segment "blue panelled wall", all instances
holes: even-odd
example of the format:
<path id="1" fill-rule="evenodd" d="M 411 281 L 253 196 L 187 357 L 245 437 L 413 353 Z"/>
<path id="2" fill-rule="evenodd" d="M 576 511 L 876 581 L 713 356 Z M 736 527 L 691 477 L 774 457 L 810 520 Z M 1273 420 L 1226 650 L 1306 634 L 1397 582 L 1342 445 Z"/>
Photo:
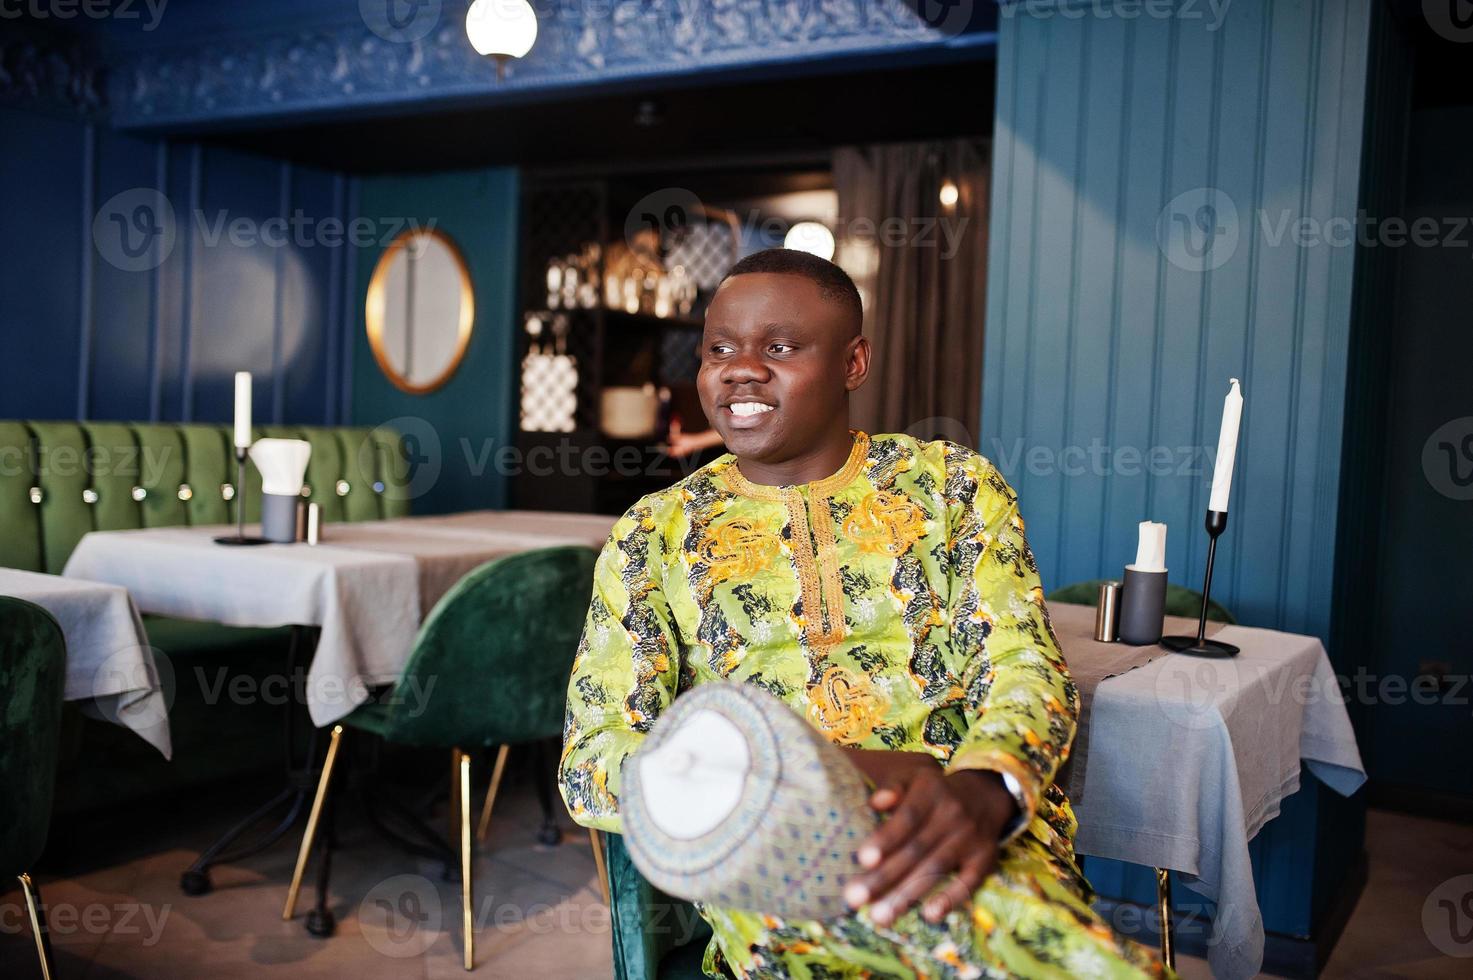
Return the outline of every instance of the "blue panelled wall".
<path id="1" fill-rule="evenodd" d="M 1171 580 L 1199 589 L 1206 542 L 1202 527 L 1224 393 L 1230 376 L 1242 379 L 1246 404 L 1227 532 L 1220 543 L 1214 595 L 1246 623 L 1329 637 L 1354 248 L 1325 243 L 1300 247 L 1286 228 L 1356 213 L 1370 13 L 1369 0 L 1235 0 L 1218 20 L 1206 4 L 1180 5 L 1175 16 L 1099 17 L 1083 2 L 1004 7 L 1000 27 L 982 446 L 1016 486 L 1046 587 L 1113 576 L 1134 559 L 1137 521 L 1167 521 Z M 1360 850 L 1359 808 L 1348 812 L 1310 777 L 1253 845 L 1266 928 L 1302 937 Z M 1102 893 L 1150 899 L 1146 872 L 1091 859 L 1086 871 Z M 1341 832 L 1348 843 L 1317 859 L 1316 843 Z"/>
<path id="2" fill-rule="evenodd" d="M 330 233 L 346 216 L 346 177 L 222 149 L 129 136 L 77 115 L 0 106 L 0 236 L 7 244 L 7 261 L 0 265 L 0 417 L 220 421 L 232 415 L 233 371 L 252 370 L 256 421 L 263 423 L 336 423 L 347 421 L 343 380 L 347 356 L 342 285 L 347 257 Z"/>

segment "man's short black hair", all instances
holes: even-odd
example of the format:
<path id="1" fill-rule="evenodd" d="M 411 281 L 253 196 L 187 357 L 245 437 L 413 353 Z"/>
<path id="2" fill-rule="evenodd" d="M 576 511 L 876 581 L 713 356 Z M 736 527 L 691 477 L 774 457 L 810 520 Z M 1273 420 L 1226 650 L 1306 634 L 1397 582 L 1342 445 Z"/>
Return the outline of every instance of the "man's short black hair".
<path id="1" fill-rule="evenodd" d="M 737 276 L 750 273 L 764 273 L 794 275 L 806 278 L 818 285 L 825 297 L 843 306 L 853 322 L 855 334 L 860 334 L 863 314 L 860 295 L 851 277 L 835 263 L 807 252 L 785 248 L 770 248 L 752 254 L 740 260 L 724 276 L 722 282 Z"/>

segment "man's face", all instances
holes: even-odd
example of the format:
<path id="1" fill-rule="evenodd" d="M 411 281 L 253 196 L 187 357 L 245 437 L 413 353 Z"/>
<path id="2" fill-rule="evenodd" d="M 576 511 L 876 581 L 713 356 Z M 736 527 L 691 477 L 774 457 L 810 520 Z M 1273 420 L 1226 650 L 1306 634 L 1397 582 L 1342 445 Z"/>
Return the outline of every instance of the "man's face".
<path id="1" fill-rule="evenodd" d="M 824 295 L 817 284 L 803 276 L 771 273 L 746 273 L 727 280 L 714 296 L 705 318 L 698 386 L 703 409 L 729 450 L 742 459 L 776 465 L 812 451 L 837 425 L 847 426 L 847 393 L 862 384 L 868 367 L 868 344 L 856 334 L 843 306 Z"/>

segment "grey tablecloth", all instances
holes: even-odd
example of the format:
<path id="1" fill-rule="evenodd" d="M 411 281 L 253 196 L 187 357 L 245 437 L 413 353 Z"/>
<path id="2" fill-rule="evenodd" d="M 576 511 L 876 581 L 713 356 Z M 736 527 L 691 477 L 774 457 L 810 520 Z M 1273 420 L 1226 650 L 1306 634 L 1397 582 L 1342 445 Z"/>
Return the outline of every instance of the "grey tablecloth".
<path id="1" fill-rule="evenodd" d="M 212 539 L 230 529 L 210 527 L 182 527 L 89 533 L 79 542 L 63 574 L 126 586 L 142 611 L 240 626 L 306 625 L 320 627 L 319 642 L 307 675 L 306 698 L 313 723 L 324 726 L 346 715 L 367 698 L 369 688 L 397 680 L 408 657 L 422 617 L 465 572 L 493 558 L 559 544 L 603 545 L 614 518 L 589 515 L 486 511 L 456 515 L 327 525 L 320 545 L 219 546 Z"/>
<path id="2" fill-rule="evenodd" d="M 64 700 L 79 702 L 86 713 L 130 728 L 169 758 L 172 752 L 166 702 L 156 664 L 137 611 L 127 591 L 120 586 L 0 567 L 0 594 L 22 598 L 46 609 L 61 625 L 67 648 Z"/>
<path id="3" fill-rule="evenodd" d="M 1145 665 L 1169 652 L 1161 645 L 1135 646 L 1117 642 L 1101 642 L 1094 639 L 1095 607 L 1055 602 L 1049 606 L 1051 624 L 1067 660 L 1071 675 L 1079 692 L 1080 709 L 1076 734 L 1070 758 L 1057 777 L 1076 808 L 1084 797 L 1090 727 L 1090 711 L 1097 687 L 1102 681 Z M 1195 634 L 1199 621 L 1167 616 L 1164 620 L 1164 634 Z M 1215 622 L 1208 624 L 1206 635 L 1211 638 L 1223 625 Z"/>
<path id="4" fill-rule="evenodd" d="M 1365 774 L 1338 683 L 1321 643 L 1316 638 L 1240 626 L 1225 626 L 1215 638 L 1242 647 L 1239 657 L 1227 660 L 1204 660 L 1171 653 L 1098 685 L 1090 710 L 1086 794 L 1078 808 L 1077 852 L 1181 872 L 1184 883 L 1217 904 L 1207 958 L 1216 976 L 1228 980 L 1253 976 L 1262 964 L 1264 933 L 1249 860 L 1248 841 L 1279 812 L 1281 801 L 1298 790 L 1301 764 L 1334 790 L 1348 796 L 1364 782 Z"/>

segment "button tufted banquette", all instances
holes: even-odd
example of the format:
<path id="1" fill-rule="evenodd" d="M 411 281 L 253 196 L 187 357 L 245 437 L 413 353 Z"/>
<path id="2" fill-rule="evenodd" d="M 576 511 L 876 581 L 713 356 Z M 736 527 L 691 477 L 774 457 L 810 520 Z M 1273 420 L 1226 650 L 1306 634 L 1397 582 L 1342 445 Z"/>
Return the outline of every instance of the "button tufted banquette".
<path id="1" fill-rule="evenodd" d="M 0 421 L 0 565 L 60 574 L 76 543 L 89 531 L 194 524 L 224 524 L 235 520 L 237 470 L 228 426 L 51 421 Z M 302 438 L 313 446 L 306 479 L 312 501 L 321 505 L 325 522 L 368 520 L 406 515 L 405 470 L 397 438 L 378 428 L 268 426 L 257 430 L 257 437 Z M 260 519 L 260 477 L 253 466 L 247 465 L 246 520 Z"/>

